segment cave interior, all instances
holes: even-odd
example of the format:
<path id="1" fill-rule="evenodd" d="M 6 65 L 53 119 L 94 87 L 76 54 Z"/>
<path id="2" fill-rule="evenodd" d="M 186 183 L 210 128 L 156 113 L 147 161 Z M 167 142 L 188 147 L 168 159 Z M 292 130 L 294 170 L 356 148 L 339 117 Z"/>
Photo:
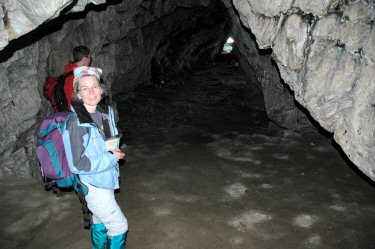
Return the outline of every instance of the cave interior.
<path id="1" fill-rule="evenodd" d="M 15 52 L 45 39 L 52 43 L 42 67 L 41 79 L 48 75 L 59 75 L 70 56 L 69 50 L 78 45 L 86 45 L 92 49 L 92 65 L 104 68 L 104 83 L 109 91 L 107 97 L 102 99 L 115 107 L 119 115 L 119 127 L 123 136 L 121 147 L 127 154 L 128 159 L 121 161 L 122 187 L 118 194 L 120 206 L 124 207 L 132 228 L 129 238 L 129 248 L 220 248 L 331 248 L 374 248 L 375 241 L 370 238 L 374 231 L 374 184 L 346 156 L 332 138 L 332 134 L 321 127 L 303 106 L 294 99 L 292 90 L 281 78 L 271 49 L 258 48 L 256 39 L 250 30 L 234 19 L 221 1 L 213 1 L 210 5 L 191 8 L 179 7 L 167 14 L 158 8 L 160 1 L 143 1 L 134 17 L 134 26 L 125 31 L 113 29 L 104 31 L 86 27 L 82 20 L 106 21 L 103 12 L 112 7 L 117 16 L 126 15 L 126 7 L 115 7 L 123 1 L 114 0 L 100 5 L 89 4 L 83 12 L 69 13 L 70 6 L 57 18 L 43 24 L 33 31 L 11 42 L 0 54 L 1 62 L 8 60 Z M 60 226 L 77 232 L 69 240 L 55 236 L 56 228 L 44 224 L 46 218 L 58 222 L 64 213 L 77 213 L 77 200 L 69 198 L 70 204 L 39 218 L 42 222 L 30 224 L 28 234 L 12 242 L 1 239 L 10 248 L 16 248 L 26 241 L 33 241 L 28 248 L 35 249 L 45 244 L 49 235 L 55 242 L 48 242 L 56 248 L 66 248 L 72 241 L 77 242 L 77 248 L 87 248 L 89 240 L 75 214 Z M 3 226 L 13 228 L 4 234 L 20 235 L 26 230 L 14 225 L 18 216 L 42 205 L 47 206 L 57 204 L 51 193 L 45 192 L 45 201 L 34 205 L 26 205 L 17 212 L 11 211 Z M 2 210 L 9 210 L 14 198 L 26 198 L 29 192 L 39 195 L 40 186 L 25 179 L 15 197 L 5 196 Z M 52 108 L 41 93 L 42 79 L 37 85 L 42 103 L 38 114 L 40 118 L 52 112 Z M 222 51 L 229 37 L 234 38 L 233 49 L 229 54 Z M 262 78 L 256 73 L 264 69 L 255 66 L 260 60 L 266 71 L 276 72 Z M 267 87 L 261 82 L 265 78 L 276 85 Z M 6 181 L 0 183 L 3 191 L 7 191 Z M 46 235 L 36 235 L 36 227 Z M 253 43 L 242 40 L 245 34 Z M 34 218 L 25 216 L 26 223 Z M 73 27 L 73 33 L 63 33 Z M 72 27 L 68 22 L 76 22 Z M 159 234 L 154 233 L 156 226 Z"/>

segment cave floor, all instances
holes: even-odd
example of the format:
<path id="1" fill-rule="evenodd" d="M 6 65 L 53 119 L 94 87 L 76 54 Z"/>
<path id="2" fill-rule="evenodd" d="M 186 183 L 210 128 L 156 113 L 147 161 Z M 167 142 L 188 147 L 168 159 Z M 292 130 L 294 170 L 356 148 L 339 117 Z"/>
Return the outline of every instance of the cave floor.
<path id="1" fill-rule="evenodd" d="M 206 69 L 198 70 L 191 76 L 169 81 L 160 88 L 148 84 L 134 93 L 134 97 L 122 102 L 118 107 L 121 114 L 120 124 L 125 144 L 121 145 L 127 154 L 126 161 L 121 164 L 121 189 L 115 196 L 129 221 L 127 248 L 132 249 L 192 249 L 241 248 L 246 249 L 335 248 L 360 249 L 375 248 L 375 185 L 343 158 L 339 151 L 333 147 L 330 140 L 315 132 L 296 133 L 269 125 L 261 105 L 261 95 L 245 86 L 243 76 L 230 63 L 218 62 L 216 72 L 208 73 Z M 1 202 L 0 207 L 1 218 L 0 239 L 1 248 L 45 249 L 86 249 L 91 248 L 89 231 L 83 229 L 79 200 L 73 192 L 65 192 L 60 197 L 44 190 L 40 180 L 5 179 L 0 181 Z M 243 97 L 252 94 L 250 100 Z"/>

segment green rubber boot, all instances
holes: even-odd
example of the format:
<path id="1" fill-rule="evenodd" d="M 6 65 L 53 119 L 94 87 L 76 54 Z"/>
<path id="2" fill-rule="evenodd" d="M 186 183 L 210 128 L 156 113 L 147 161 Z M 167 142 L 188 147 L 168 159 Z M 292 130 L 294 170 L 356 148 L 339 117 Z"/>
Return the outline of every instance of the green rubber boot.
<path id="1" fill-rule="evenodd" d="M 108 236 L 107 239 L 107 249 L 123 249 L 125 248 L 127 232 L 116 236 Z"/>
<path id="2" fill-rule="evenodd" d="M 103 224 L 104 223 L 99 223 L 95 224 L 92 224 L 91 227 L 91 237 L 93 248 L 94 249 L 107 249 L 107 230 Z"/>

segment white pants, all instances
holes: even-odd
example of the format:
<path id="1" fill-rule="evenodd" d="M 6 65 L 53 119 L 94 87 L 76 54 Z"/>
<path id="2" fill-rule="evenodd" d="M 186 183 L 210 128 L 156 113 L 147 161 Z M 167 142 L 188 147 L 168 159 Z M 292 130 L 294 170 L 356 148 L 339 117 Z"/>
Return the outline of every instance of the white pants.
<path id="1" fill-rule="evenodd" d="M 93 223 L 103 223 L 106 228 L 107 228 L 108 232 L 107 231 L 108 236 L 114 236 L 119 235 L 125 233 L 128 229 L 128 225 L 127 220 L 117 203 L 115 199 L 114 190 L 98 188 L 89 184 L 86 182 L 82 181 L 88 188 L 88 195 L 85 196 L 89 210 L 93 213 Z"/>

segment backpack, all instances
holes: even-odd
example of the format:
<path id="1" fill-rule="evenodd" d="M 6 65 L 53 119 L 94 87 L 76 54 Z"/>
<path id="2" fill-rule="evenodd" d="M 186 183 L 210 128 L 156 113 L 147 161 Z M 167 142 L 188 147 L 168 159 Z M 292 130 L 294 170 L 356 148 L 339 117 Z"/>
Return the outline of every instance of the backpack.
<path id="1" fill-rule="evenodd" d="M 68 76 L 73 75 L 73 71 L 71 71 L 66 74 L 61 74 L 60 76 L 56 77 L 47 77 L 43 87 L 43 94 L 46 98 L 52 102 L 52 105 L 55 111 L 55 112 L 59 112 L 68 111 L 68 103 L 64 89 L 65 84 L 65 80 Z"/>
<path id="2" fill-rule="evenodd" d="M 58 112 L 46 117 L 42 122 L 37 132 L 38 142 L 36 153 L 40 163 L 40 169 L 43 177 L 46 190 L 54 185 L 61 188 L 74 188 L 82 204 L 82 208 L 84 215 L 84 226 L 88 229 L 90 225 L 89 211 L 84 197 L 88 190 L 86 186 L 80 181 L 79 176 L 71 172 L 67 159 L 62 135 L 65 128 L 66 122 L 70 116 L 75 114 L 71 112 Z"/>

